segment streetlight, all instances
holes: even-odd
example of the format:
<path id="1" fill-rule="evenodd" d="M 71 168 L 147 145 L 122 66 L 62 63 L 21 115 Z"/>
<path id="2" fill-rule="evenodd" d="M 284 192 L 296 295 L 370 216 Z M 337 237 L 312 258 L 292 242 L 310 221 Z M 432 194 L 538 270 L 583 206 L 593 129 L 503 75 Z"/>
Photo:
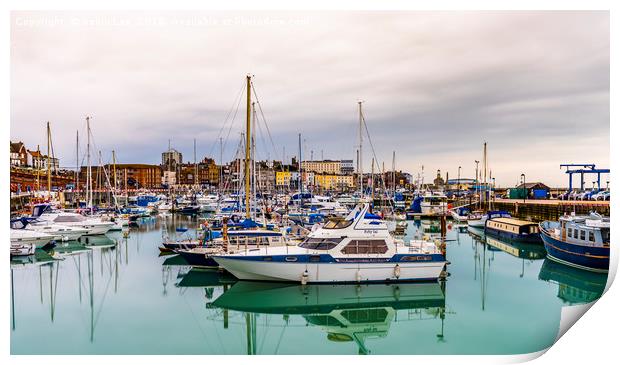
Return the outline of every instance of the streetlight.
<path id="1" fill-rule="evenodd" d="M 524 197 L 523 196 L 524 204 L 527 196 L 527 192 L 526 183 L 525 174 L 523 173 L 522 172 L 521 177 L 523 181 Z"/>

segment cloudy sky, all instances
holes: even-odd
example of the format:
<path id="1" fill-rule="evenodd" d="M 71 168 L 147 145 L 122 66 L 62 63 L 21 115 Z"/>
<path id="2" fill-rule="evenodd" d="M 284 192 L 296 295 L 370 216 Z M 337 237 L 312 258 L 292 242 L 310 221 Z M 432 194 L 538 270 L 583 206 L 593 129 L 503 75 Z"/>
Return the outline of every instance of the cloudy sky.
<path id="1" fill-rule="evenodd" d="M 285 13 L 281 12 L 229 13 L 111 13 L 13 12 L 11 35 L 11 140 L 23 140 L 29 148 L 45 147 L 45 122 L 50 120 L 55 153 L 66 167 L 75 166 L 75 131 L 81 133 L 81 159 L 85 149 L 85 115 L 91 115 L 95 147 L 107 163 L 114 148 L 119 162 L 159 163 L 170 138 L 173 147 L 183 152 L 185 160 L 193 160 L 193 138 L 197 139 L 198 159 L 208 154 L 219 159 L 219 136 L 226 141 L 224 160 L 231 160 L 244 125 L 245 109 L 243 100 L 234 120 L 226 119 L 230 111 L 234 114 L 246 73 L 251 74 L 273 141 L 272 145 L 263 126 L 257 138 L 259 158 L 289 158 L 297 152 L 297 134 L 302 132 L 304 159 L 314 158 L 354 159 L 358 135 L 357 100 L 363 100 L 365 117 L 378 160 L 390 168 L 394 149 L 397 168 L 416 173 L 423 165 L 429 180 L 438 168 L 456 178 L 458 165 L 462 176 L 474 177 L 475 160 L 481 160 L 484 140 L 488 142 L 490 168 L 500 186 L 514 186 L 523 172 L 529 181 L 543 181 L 552 186 L 567 185 L 567 177 L 559 168 L 559 163 L 595 163 L 603 168 L 609 166 L 609 17 L 607 12 L 341 12 Z M 364 166 L 370 167 L 371 151 L 367 142 L 364 147 Z"/>

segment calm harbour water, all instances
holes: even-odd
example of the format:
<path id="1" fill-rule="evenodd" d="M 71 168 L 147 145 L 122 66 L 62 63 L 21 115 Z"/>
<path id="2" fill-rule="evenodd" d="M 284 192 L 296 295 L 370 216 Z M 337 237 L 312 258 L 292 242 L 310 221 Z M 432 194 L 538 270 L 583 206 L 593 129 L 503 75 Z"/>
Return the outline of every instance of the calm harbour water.
<path id="1" fill-rule="evenodd" d="M 157 218 L 143 220 L 125 239 L 120 231 L 90 239 L 94 247 L 82 251 L 75 244 L 55 249 L 56 261 L 44 252 L 37 252 L 36 258 L 12 262 L 11 354 L 506 354 L 527 353 L 544 349 L 553 343 L 558 333 L 561 307 L 593 301 L 603 292 L 607 276 L 579 271 L 547 260 L 542 245 L 519 245 L 474 235 L 449 224 L 447 253 L 450 277 L 443 283 L 383 285 L 333 285 L 307 286 L 284 284 L 235 282 L 234 278 L 214 272 L 191 269 L 177 256 L 159 256 L 162 224 Z M 417 231 L 438 231 L 437 221 L 409 221 L 406 240 Z M 168 218 L 168 229 L 173 236 L 175 226 L 189 227 L 192 235 L 197 221 L 188 217 Z"/>

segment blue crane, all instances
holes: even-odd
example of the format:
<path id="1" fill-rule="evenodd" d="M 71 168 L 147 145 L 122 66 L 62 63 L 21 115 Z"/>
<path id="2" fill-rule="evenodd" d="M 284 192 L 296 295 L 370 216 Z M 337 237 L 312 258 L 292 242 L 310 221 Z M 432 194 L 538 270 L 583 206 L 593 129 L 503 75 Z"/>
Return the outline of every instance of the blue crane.
<path id="1" fill-rule="evenodd" d="M 580 174 L 580 189 L 584 191 L 584 174 L 597 174 L 597 186 L 600 191 L 600 180 L 601 174 L 609 174 L 611 169 L 597 169 L 595 164 L 560 164 L 560 168 L 566 167 L 566 173 L 569 174 L 569 191 L 572 191 L 572 180 L 573 174 Z M 571 169 L 571 167 L 581 167 L 578 169 Z"/>

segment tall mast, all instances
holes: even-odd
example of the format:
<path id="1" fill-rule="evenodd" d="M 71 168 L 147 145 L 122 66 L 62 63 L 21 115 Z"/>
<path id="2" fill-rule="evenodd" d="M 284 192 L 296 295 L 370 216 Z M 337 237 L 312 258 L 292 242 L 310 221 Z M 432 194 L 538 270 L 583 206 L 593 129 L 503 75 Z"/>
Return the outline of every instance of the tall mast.
<path id="1" fill-rule="evenodd" d="M 363 128 L 362 105 L 362 101 L 358 101 L 359 115 L 359 165 L 360 185 L 360 189 L 361 197 L 363 197 L 363 162 L 362 164 L 363 158 L 362 150 L 363 140 L 363 133 L 362 135 Z"/>
<path id="2" fill-rule="evenodd" d="M 116 151 L 112 150 L 113 169 L 113 173 L 114 185 L 113 184 L 114 190 L 114 194 L 116 194 L 117 184 L 116 164 L 115 152 Z"/>
<path id="3" fill-rule="evenodd" d="M 98 152 L 98 157 L 97 178 L 97 189 L 99 190 L 99 194 L 98 195 L 99 199 L 98 204 L 101 205 L 102 201 L 102 192 L 103 178 L 106 172 L 105 171 L 105 166 L 103 166 L 102 159 L 102 154 L 100 149 Z"/>
<path id="4" fill-rule="evenodd" d="M 219 191 L 221 195 L 222 184 L 223 166 L 223 152 L 222 137 L 219 138 L 220 144 L 220 166 L 218 180 Z"/>
<path id="5" fill-rule="evenodd" d="M 395 151 L 393 151 L 392 168 L 392 192 L 395 197 Z"/>
<path id="6" fill-rule="evenodd" d="M 257 178 L 256 165 L 256 153 L 255 138 L 256 128 L 257 130 L 256 124 L 256 120 L 257 116 L 256 113 L 255 102 L 251 102 L 252 110 L 252 125 L 251 148 L 252 170 L 252 200 L 256 199 Z M 254 219 L 256 219 L 256 214 L 254 210 L 253 213 Z"/>
<path id="7" fill-rule="evenodd" d="M 90 117 L 88 116 L 86 117 L 87 127 L 87 195 L 88 205 L 90 208 L 92 215 L 92 173 L 90 157 Z"/>
<path id="8" fill-rule="evenodd" d="M 374 162 L 375 164 L 374 156 L 371 161 L 371 204 L 374 205 Z"/>
<path id="9" fill-rule="evenodd" d="M 300 198 L 300 209 L 303 205 L 303 185 L 302 164 L 301 165 L 302 157 L 302 156 L 301 134 L 298 134 L 299 155 L 299 159 L 298 163 L 299 169 L 299 178 Z"/>
<path id="10" fill-rule="evenodd" d="M 487 144 L 488 143 L 484 142 L 483 155 L 483 160 L 484 178 L 483 183 L 485 187 L 485 199 L 487 199 L 488 198 L 487 193 L 488 195 L 487 175 Z"/>
<path id="11" fill-rule="evenodd" d="M 128 196 L 127 179 L 127 168 L 125 168 L 124 171 L 124 176 L 125 194 L 125 203 L 128 204 Z"/>
<path id="12" fill-rule="evenodd" d="M 246 218 L 250 219 L 250 152 L 251 134 L 250 136 L 251 129 L 250 125 L 251 123 L 251 76 L 247 74 L 246 79 L 246 93 L 247 91 L 246 100 L 246 133 L 245 156 L 245 194 L 246 214 Z"/>
<path id="13" fill-rule="evenodd" d="M 75 198 L 76 202 L 79 202 L 78 196 L 79 186 L 78 188 L 79 182 L 79 177 L 78 179 L 80 166 L 79 165 L 79 131 L 76 131 L 76 163 L 75 184 Z"/>
<path id="14" fill-rule="evenodd" d="M 48 196 L 51 200 L 51 173 L 50 154 L 51 154 L 50 149 L 50 144 L 51 134 L 49 120 L 47 123 L 47 182 Z"/>

